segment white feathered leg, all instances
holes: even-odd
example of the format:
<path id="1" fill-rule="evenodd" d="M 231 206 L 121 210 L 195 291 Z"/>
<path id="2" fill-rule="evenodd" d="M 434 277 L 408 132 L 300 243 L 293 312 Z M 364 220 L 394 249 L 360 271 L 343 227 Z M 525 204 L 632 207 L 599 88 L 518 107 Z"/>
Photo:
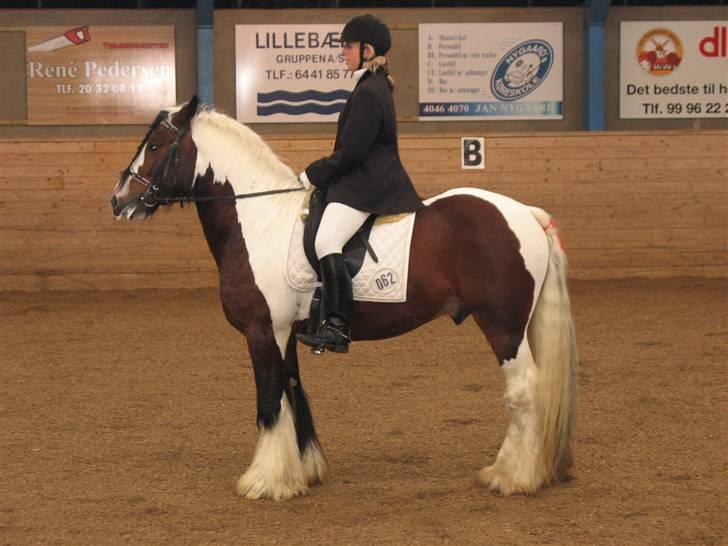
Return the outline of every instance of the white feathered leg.
<path id="1" fill-rule="evenodd" d="M 308 478 L 311 471 L 305 471 L 297 444 L 295 427 L 291 408 L 285 393 L 281 401 L 281 408 L 277 422 L 271 429 L 262 430 L 253 460 L 249 468 L 238 481 L 236 489 L 238 494 L 250 499 L 268 498 L 275 500 L 283 500 L 308 493 Z"/>
<path id="2" fill-rule="evenodd" d="M 314 485 L 322 483 L 327 471 L 327 462 L 319 445 L 317 442 L 310 442 L 304 450 L 302 458 L 303 470 L 307 485 Z"/>
<path id="3" fill-rule="evenodd" d="M 507 383 L 505 396 L 510 417 L 507 433 L 494 464 L 481 470 L 479 478 L 485 485 L 505 495 L 519 492 L 533 493 L 541 486 L 541 480 L 538 475 L 538 424 L 535 399 L 538 370 L 525 337 L 519 348 L 516 358 L 506 361 L 502 367 Z"/>

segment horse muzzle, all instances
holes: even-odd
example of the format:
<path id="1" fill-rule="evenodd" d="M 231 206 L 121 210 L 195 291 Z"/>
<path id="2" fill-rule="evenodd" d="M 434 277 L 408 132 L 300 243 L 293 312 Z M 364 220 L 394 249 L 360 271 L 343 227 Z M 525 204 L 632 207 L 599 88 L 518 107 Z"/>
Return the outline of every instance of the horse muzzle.
<path id="1" fill-rule="evenodd" d="M 121 211 L 119 207 L 119 202 L 118 198 L 114 195 L 112 194 L 110 201 L 112 209 L 114 215 L 118 217 L 120 215 Z"/>
<path id="2" fill-rule="evenodd" d="M 141 203 L 137 202 L 129 202 L 115 193 L 110 197 L 110 202 L 114 216 L 117 220 L 126 219 L 141 219 L 146 218 L 149 214 L 150 208 L 144 206 L 140 206 Z"/>
<path id="3" fill-rule="evenodd" d="M 115 194 L 112 194 L 110 201 L 113 213 L 116 218 L 120 218 L 125 208 L 119 199 Z"/>

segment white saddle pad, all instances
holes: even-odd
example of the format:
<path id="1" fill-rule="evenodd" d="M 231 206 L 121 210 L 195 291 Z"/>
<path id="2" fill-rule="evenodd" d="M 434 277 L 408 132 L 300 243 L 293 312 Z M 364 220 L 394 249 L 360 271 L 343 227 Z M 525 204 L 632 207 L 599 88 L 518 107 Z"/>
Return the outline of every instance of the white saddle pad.
<path id="1" fill-rule="evenodd" d="M 410 244 L 414 225 L 415 213 L 380 217 L 375 221 L 369 238 L 369 242 L 378 258 L 378 264 L 374 261 L 367 250 L 362 267 L 352 280 L 354 299 L 358 301 L 383 302 L 406 302 Z M 317 278 L 306 257 L 303 247 L 303 235 L 304 221 L 298 216 L 292 227 L 285 273 L 288 284 L 295 290 L 304 292 L 313 291 Z"/>

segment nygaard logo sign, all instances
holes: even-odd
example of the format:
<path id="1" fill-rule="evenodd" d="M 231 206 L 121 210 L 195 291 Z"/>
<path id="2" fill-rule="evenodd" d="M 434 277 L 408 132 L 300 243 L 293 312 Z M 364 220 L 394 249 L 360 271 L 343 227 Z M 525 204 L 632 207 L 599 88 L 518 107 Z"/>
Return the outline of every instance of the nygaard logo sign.
<path id="1" fill-rule="evenodd" d="M 549 43 L 543 40 L 529 40 L 514 47 L 502 58 L 496 66 L 491 79 L 491 90 L 494 96 L 503 101 L 512 101 L 520 99 L 534 91 L 546 78 L 552 67 L 554 58 L 553 49 Z"/>
<path id="2" fill-rule="evenodd" d="M 671 74 L 679 65 L 683 58 L 683 47 L 682 42 L 677 34 L 668 29 L 662 28 L 658 28 L 649 31 L 642 36 L 637 45 L 636 54 L 639 65 L 646 72 L 653 75 L 664 75 Z"/>

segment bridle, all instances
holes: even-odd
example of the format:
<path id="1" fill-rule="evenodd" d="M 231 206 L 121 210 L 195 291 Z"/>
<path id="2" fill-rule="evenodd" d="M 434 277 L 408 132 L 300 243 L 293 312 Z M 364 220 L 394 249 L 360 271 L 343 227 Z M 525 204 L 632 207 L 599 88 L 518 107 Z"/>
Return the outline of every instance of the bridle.
<path id="1" fill-rule="evenodd" d="M 159 182 L 167 177 L 170 165 L 174 162 L 174 178 L 172 188 L 172 194 L 176 193 L 177 183 L 177 168 L 179 160 L 179 145 L 187 129 L 178 129 L 169 119 L 165 119 L 160 122 L 161 125 L 175 134 L 175 139 L 170 146 L 165 155 L 163 163 L 155 172 L 152 178 L 148 179 L 139 173 L 133 170 L 129 166 L 128 173 L 135 180 L 147 188 L 140 198 L 140 202 L 146 207 L 151 208 L 163 203 L 164 198 L 161 198 L 157 195 L 160 188 Z M 194 193 L 195 179 L 193 181 L 188 191 L 188 197 Z M 161 178 L 159 175 L 161 171 Z"/>
<path id="2" fill-rule="evenodd" d="M 166 153 L 163 162 L 150 179 L 132 169 L 131 163 L 125 172 L 146 188 L 139 200 L 146 208 L 153 208 L 159 205 L 178 203 L 203 202 L 240 199 L 306 190 L 303 186 L 294 188 L 288 188 L 228 196 L 195 196 L 197 177 L 194 177 L 185 195 L 177 198 L 177 169 L 179 161 L 179 145 L 187 130 L 186 128 L 180 129 L 173 124 L 170 119 L 166 118 L 153 124 L 139 148 L 146 142 L 150 134 L 160 125 L 171 131 L 175 134 L 175 138 Z M 174 174 L 171 197 L 160 197 L 158 193 L 160 189 L 160 182 L 166 178 L 172 163 Z"/>

